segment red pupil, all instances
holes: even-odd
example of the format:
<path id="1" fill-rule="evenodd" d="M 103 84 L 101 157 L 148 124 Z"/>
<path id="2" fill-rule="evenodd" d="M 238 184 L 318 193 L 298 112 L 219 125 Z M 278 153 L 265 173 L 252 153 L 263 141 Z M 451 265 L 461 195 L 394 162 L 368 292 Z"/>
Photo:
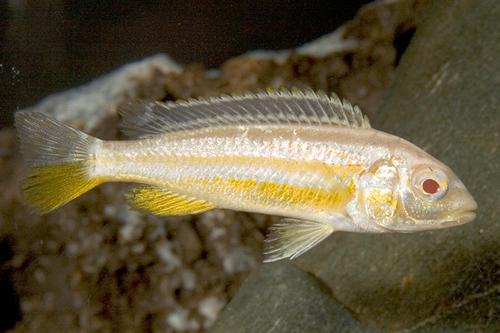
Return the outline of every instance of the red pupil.
<path id="1" fill-rule="evenodd" d="M 429 194 L 433 194 L 438 192 L 440 187 L 437 181 L 436 181 L 432 179 L 427 179 L 423 182 L 422 186 L 423 190 L 427 193 Z"/>

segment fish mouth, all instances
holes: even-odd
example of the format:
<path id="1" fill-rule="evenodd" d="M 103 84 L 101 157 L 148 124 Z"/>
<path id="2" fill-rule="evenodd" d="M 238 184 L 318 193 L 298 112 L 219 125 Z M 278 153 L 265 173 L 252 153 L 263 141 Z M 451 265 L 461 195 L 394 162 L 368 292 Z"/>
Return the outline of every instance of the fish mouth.
<path id="1" fill-rule="evenodd" d="M 441 222 L 441 226 L 444 227 L 449 227 L 458 225 L 462 225 L 467 223 L 470 222 L 475 219 L 476 215 L 476 214 L 475 210 L 469 210 L 471 211 L 466 211 L 456 215 L 453 217 L 449 219 L 447 219 Z"/>
<path id="2" fill-rule="evenodd" d="M 467 201 L 466 199 L 461 208 L 451 213 L 448 217 L 441 221 L 440 227 L 444 228 L 466 224 L 466 223 L 470 222 L 476 218 L 476 210 L 478 206 L 475 200 L 470 196 Z"/>
<path id="3" fill-rule="evenodd" d="M 389 231 L 405 233 L 410 233 L 420 231 L 441 229 L 453 227 L 462 225 L 467 223 L 475 219 L 476 215 L 475 210 L 466 210 L 468 211 L 461 212 L 457 214 L 454 214 L 444 219 L 438 220 L 418 220 L 420 221 L 411 220 L 412 224 L 408 225 L 400 226 L 397 227 L 383 228 Z"/>

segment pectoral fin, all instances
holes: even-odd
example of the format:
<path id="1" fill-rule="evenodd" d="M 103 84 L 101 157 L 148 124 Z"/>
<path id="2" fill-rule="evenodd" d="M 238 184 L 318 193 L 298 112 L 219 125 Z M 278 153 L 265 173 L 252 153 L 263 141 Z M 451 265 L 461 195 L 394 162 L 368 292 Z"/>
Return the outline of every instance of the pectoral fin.
<path id="1" fill-rule="evenodd" d="M 281 222 L 270 227 L 270 234 L 266 240 L 265 255 L 264 262 L 271 262 L 286 258 L 294 259 L 307 251 L 319 243 L 331 234 L 334 230 L 333 225 L 322 222 L 294 219 L 287 218 L 282 220 Z"/>
<path id="2" fill-rule="evenodd" d="M 140 186 L 129 191 L 126 194 L 129 204 L 133 209 L 148 211 L 156 215 L 181 215 L 201 213 L 216 208 L 212 203 L 202 200 L 179 194 L 160 188 L 152 186 Z"/>

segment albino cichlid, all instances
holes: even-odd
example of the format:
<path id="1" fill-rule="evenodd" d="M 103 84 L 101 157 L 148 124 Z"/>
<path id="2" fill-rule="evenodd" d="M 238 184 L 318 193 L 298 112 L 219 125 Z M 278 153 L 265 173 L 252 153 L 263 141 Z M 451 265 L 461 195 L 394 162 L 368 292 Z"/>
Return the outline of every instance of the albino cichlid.
<path id="1" fill-rule="evenodd" d="M 146 102 L 131 104 L 123 110 L 123 130 L 134 140 L 122 141 L 105 141 L 92 137 L 40 113 L 17 112 L 16 121 L 22 149 L 29 171 L 24 187 L 26 198 L 44 212 L 49 212 L 104 182 L 130 182 L 139 184 L 126 194 L 131 207 L 161 215 L 193 214 L 220 208 L 285 216 L 282 222 L 271 227 L 266 250 L 266 261 L 297 257 L 336 231 L 383 233 L 388 232 L 411 232 L 459 225 L 474 219 L 477 205 L 463 184 L 450 168 L 409 142 L 395 136 L 372 129 L 360 110 L 335 96 L 330 97 L 322 93 L 280 90 L 262 93 L 175 102 Z"/>

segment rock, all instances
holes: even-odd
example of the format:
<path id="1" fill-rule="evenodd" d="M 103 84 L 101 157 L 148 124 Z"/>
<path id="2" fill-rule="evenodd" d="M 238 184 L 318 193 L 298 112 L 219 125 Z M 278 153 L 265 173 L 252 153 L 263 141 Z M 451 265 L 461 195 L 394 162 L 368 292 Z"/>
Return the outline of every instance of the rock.
<path id="1" fill-rule="evenodd" d="M 317 276 L 331 288 L 336 298 L 347 307 L 354 310 L 357 318 L 388 331 L 402 330 L 408 332 L 500 332 L 500 226 L 498 219 L 500 212 L 500 112 L 498 112 L 500 84 L 500 31 L 498 23 L 500 5 L 499 1 L 461 1 L 435 1 L 429 9 L 397 71 L 396 78 L 378 115 L 372 122 L 375 127 L 408 139 L 427 150 L 453 168 L 477 200 L 479 207 L 477 219 L 468 225 L 442 230 L 409 234 L 373 235 L 338 234 L 297 261 L 299 266 Z"/>
<path id="2" fill-rule="evenodd" d="M 205 318 L 204 328 L 210 327 L 217 318 L 221 310 L 224 306 L 226 302 L 214 297 L 209 297 L 199 302 L 198 311 Z"/>
<path id="3" fill-rule="evenodd" d="M 312 276 L 287 262 L 267 264 L 260 267 L 248 278 L 235 297 L 223 311 L 220 318 L 208 332 L 213 333 L 248 333 L 253 332 L 294 333 L 313 332 L 317 333 L 344 332 L 374 332 L 360 324 L 354 319 L 347 309 L 333 299 L 328 289 Z"/>
<path id="4" fill-rule="evenodd" d="M 177 331 L 191 331 L 199 329 L 199 323 L 193 319 L 188 317 L 189 313 L 183 309 L 178 309 L 167 316 L 167 326 L 172 328 Z"/>
<path id="5" fill-rule="evenodd" d="M 345 38 L 345 27 L 343 26 L 338 29 L 317 39 L 307 43 L 293 50 L 279 50 L 275 51 L 261 50 L 250 51 L 242 56 L 251 58 L 268 60 L 272 60 L 277 63 L 282 64 L 286 63 L 289 58 L 295 53 L 304 56 L 316 58 L 328 57 L 332 54 L 355 50 L 359 47 L 357 38 Z"/>

